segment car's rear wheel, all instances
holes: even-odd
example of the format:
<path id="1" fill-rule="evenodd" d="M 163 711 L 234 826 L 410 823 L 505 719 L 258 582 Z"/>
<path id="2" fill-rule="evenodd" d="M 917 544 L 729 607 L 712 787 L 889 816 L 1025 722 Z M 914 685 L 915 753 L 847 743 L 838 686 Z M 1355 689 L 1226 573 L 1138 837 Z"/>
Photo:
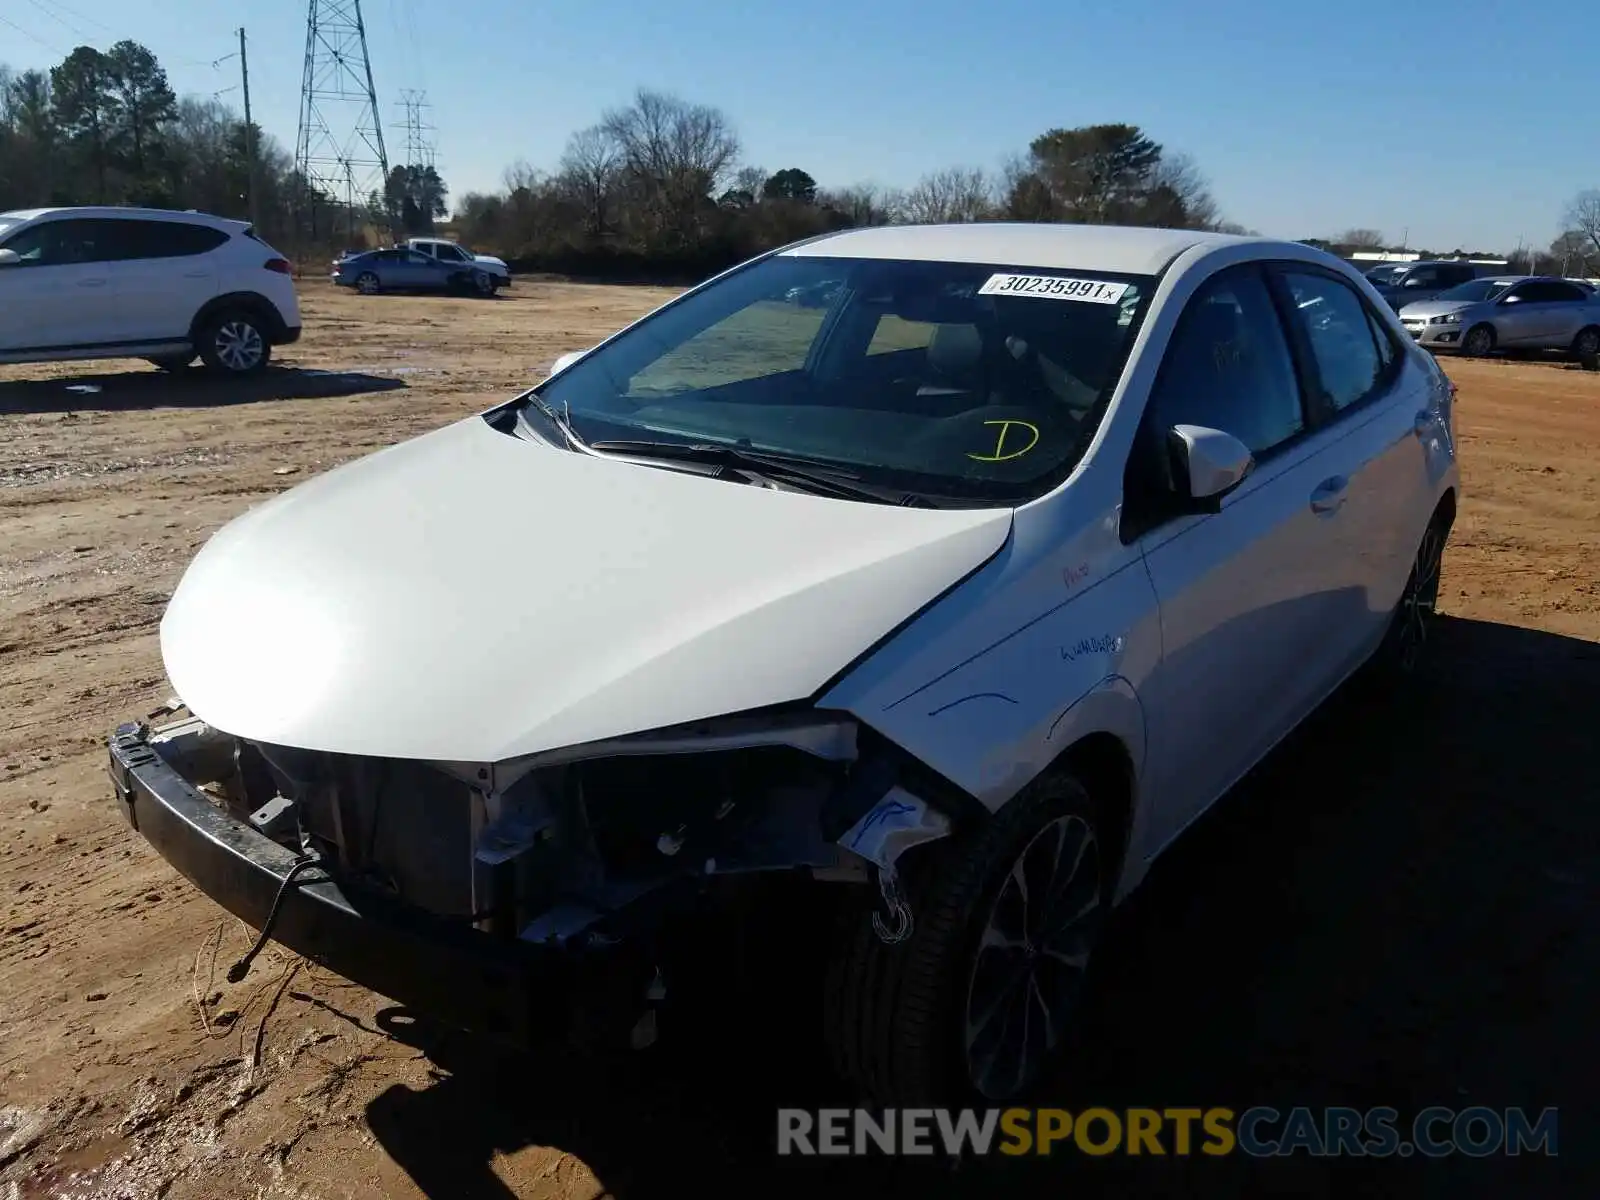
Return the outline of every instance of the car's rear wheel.
<path id="1" fill-rule="evenodd" d="M 169 373 L 183 371 L 195 360 L 193 354 L 186 356 L 176 355 L 147 358 L 147 361 L 161 370 Z"/>
<path id="2" fill-rule="evenodd" d="M 1382 643 L 1372 663 L 1380 679 L 1394 681 L 1414 675 L 1423 661 L 1430 633 L 1434 627 L 1442 574 L 1442 559 L 1450 528 L 1449 516 L 1442 512 L 1436 514 L 1421 539 L 1402 594 Z"/>
<path id="3" fill-rule="evenodd" d="M 251 313 L 239 311 L 223 313 L 209 321 L 200 340 L 201 355 L 207 367 L 212 370 L 232 375 L 249 375 L 264 369 L 270 360 L 271 345 L 261 321 Z"/>
<path id="4" fill-rule="evenodd" d="M 1572 346 L 1572 356 L 1579 362 L 1587 366 L 1600 355 L 1600 326 L 1591 326 L 1583 329 L 1575 336 Z"/>
<path id="5" fill-rule="evenodd" d="M 844 944 L 829 969 L 825 1025 L 836 1070 L 874 1102 L 885 1105 L 1003 1103 L 1026 1094 L 1068 1050 L 1090 954 L 1109 906 L 1112 866 L 1098 809 L 1081 783 L 1066 772 L 1049 772 L 971 835 L 912 852 L 904 889 L 913 914 L 912 932 L 902 943 L 884 944 L 865 911 L 851 914 Z"/>
<path id="6" fill-rule="evenodd" d="M 360 293 L 367 295 L 374 295 L 379 292 L 381 286 L 378 276 L 371 272 L 364 272 L 357 277 L 356 288 Z"/>
<path id="7" fill-rule="evenodd" d="M 1489 324 L 1479 324 L 1468 330 L 1461 343 L 1463 354 L 1474 357 L 1482 357 L 1492 353 L 1496 343 L 1495 330 Z"/>

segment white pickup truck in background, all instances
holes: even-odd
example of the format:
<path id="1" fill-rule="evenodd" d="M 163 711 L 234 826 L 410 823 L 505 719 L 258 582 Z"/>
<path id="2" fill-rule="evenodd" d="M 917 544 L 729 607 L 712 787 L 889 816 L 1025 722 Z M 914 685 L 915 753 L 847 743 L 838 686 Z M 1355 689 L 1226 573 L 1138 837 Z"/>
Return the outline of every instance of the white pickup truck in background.
<path id="1" fill-rule="evenodd" d="M 502 259 L 496 257 L 476 254 L 457 243 L 444 239 L 425 237 L 407 239 L 402 246 L 446 263 L 458 262 L 472 264 L 475 273 L 480 272 L 486 275 L 495 289 L 511 286 L 512 280 L 510 269 Z"/>

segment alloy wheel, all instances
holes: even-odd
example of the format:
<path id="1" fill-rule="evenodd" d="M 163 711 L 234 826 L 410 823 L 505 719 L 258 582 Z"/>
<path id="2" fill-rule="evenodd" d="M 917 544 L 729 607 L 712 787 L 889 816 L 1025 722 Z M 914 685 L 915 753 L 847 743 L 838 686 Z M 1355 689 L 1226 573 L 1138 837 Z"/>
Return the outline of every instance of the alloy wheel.
<path id="1" fill-rule="evenodd" d="M 214 336 L 214 345 L 217 358 L 230 372 L 248 372 L 261 364 L 265 351 L 265 343 L 259 330 L 250 322 L 240 319 L 224 321 L 218 328 Z"/>
<path id="2" fill-rule="evenodd" d="M 1465 349 L 1470 356 L 1483 356 L 1488 354 L 1492 348 L 1492 335 L 1488 329 L 1481 326 L 1470 331 L 1466 338 Z"/>
<path id="3" fill-rule="evenodd" d="M 1437 525 L 1430 525 L 1421 542 L 1401 603 L 1399 638 L 1399 660 L 1401 668 L 1408 672 L 1414 670 L 1424 649 L 1429 628 L 1436 614 L 1444 540 L 1444 535 Z"/>
<path id="4" fill-rule="evenodd" d="M 978 943 L 968 987 L 965 1020 L 965 1058 L 970 1082 L 985 1098 L 998 1101 L 1015 1096 L 1033 1082 L 1063 1036 L 1082 988 L 1090 951 L 1102 917 L 1101 850 L 1092 826 L 1079 815 L 1067 815 L 1052 820 L 1032 837 L 1013 864 L 996 895 Z"/>

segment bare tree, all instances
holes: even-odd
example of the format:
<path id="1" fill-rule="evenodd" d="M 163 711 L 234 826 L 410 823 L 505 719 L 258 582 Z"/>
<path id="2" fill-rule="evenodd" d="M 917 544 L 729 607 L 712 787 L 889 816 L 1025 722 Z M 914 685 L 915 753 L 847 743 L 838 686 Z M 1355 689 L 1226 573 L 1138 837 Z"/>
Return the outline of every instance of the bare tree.
<path id="1" fill-rule="evenodd" d="M 524 160 L 519 159 L 506 166 L 502 173 L 502 184 L 507 193 L 536 190 L 542 183 L 543 179 L 542 173 Z"/>
<path id="2" fill-rule="evenodd" d="M 1367 249 L 1379 249 L 1383 247 L 1385 239 L 1381 231 L 1368 228 L 1350 228 L 1331 239 L 1332 244 Z"/>
<path id="3" fill-rule="evenodd" d="M 1578 194 L 1569 205 L 1562 221 L 1566 230 L 1579 234 L 1587 243 L 1593 253 L 1600 256 L 1600 189 L 1588 189 Z"/>
<path id="4" fill-rule="evenodd" d="M 872 226 L 888 224 L 894 219 L 895 193 L 881 191 L 869 183 L 820 192 L 817 199 L 818 206 L 837 212 L 851 226 Z"/>
<path id="5" fill-rule="evenodd" d="M 1152 212 L 1160 224 L 1196 229 L 1214 229 L 1220 221 L 1220 210 L 1205 178 L 1191 156 L 1185 152 L 1163 152 L 1159 162 L 1151 173 L 1151 208 L 1167 208 L 1166 212 Z"/>
<path id="6" fill-rule="evenodd" d="M 596 125 L 580 131 L 569 140 L 561 161 L 561 180 L 584 211 L 585 233 L 594 238 L 604 238 L 611 229 L 612 202 L 619 188 L 621 153 L 617 144 L 603 127 Z"/>
<path id="7" fill-rule="evenodd" d="M 703 211 L 714 204 L 709 199 L 737 160 L 740 145 L 729 121 L 720 110 L 649 90 L 639 90 L 630 106 L 605 113 L 601 126 L 619 148 L 622 167 L 639 194 L 647 223 L 646 240 L 663 249 L 680 249 L 696 241 Z"/>
<path id="8" fill-rule="evenodd" d="M 753 197 L 760 198 L 768 173 L 764 167 L 753 165 L 746 165 L 734 173 L 731 185 L 733 189 L 749 193 Z"/>
<path id="9" fill-rule="evenodd" d="M 981 221 L 994 213 L 993 190 L 984 171 L 976 168 L 947 168 L 924 176 L 905 198 L 903 219 L 909 223 L 958 223 Z"/>

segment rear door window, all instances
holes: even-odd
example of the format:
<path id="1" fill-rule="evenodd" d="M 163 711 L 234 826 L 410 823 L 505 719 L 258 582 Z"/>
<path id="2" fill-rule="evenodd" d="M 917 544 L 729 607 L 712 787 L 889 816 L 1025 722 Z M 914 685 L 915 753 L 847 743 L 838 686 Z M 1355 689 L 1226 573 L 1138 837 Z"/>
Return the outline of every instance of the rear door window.
<path id="1" fill-rule="evenodd" d="M 102 244 L 116 261 L 127 261 L 190 257 L 208 252 L 228 241 L 228 234 L 210 227 L 179 222 L 130 219 L 105 219 L 96 222 Z"/>

